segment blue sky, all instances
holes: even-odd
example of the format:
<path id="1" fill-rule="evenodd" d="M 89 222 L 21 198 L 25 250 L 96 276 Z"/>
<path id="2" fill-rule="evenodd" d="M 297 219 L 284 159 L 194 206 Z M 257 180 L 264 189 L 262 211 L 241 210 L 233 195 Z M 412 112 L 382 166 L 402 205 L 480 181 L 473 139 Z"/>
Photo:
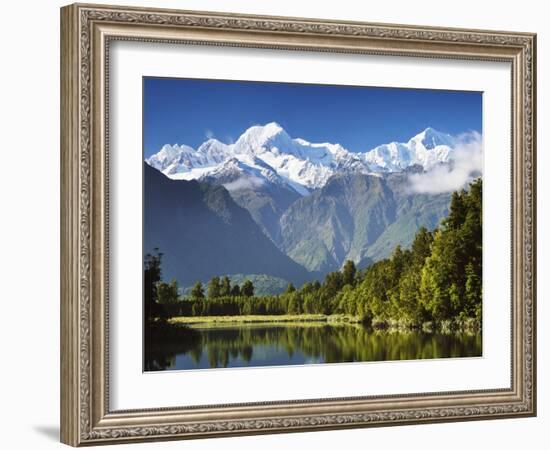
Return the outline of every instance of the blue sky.
<path id="1" fill-rule="evenodd" d="M 338 142 L 350 151 L 366 151 L 380 144 L 396 141 L 405 141 L 429 126 L 441 131 L 454 134 L 470 131 L 482 132 L 482 93 L 474 92 L 363 87 L 336 86 L 301 84 L 161 78 L 145 77 L 143 83 L 143 134 L 144 156 L 148 157 L 159 150 L 164 144 L 186 144 L 195 148 L 211 136 L 225 143 L 234 142 L 249 126 L 276 121 L 293 137 L 299 137 L 312 142 Z"/>

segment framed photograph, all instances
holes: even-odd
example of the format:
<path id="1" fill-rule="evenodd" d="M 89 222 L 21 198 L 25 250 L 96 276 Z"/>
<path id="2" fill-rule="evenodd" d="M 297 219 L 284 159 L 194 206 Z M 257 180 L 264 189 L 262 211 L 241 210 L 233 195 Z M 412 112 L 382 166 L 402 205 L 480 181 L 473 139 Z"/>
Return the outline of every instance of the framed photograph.
<path id="1" fill-rule="evenodd" d="M 535 280 L 536 275 L 535 148 L 536 35 L 528 33 L 457 29 L 75 4 L 61 9 L 61 222 L 62 228 L 61 269 L 61 441 L 69 445 L 84 445 L 530 416 L 536 415 Z"/>

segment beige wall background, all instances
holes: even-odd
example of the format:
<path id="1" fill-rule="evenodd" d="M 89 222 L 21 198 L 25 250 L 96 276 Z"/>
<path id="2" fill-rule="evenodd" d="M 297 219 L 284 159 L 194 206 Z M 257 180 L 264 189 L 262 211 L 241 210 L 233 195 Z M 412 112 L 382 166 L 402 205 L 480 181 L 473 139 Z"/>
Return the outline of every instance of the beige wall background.
<path id="1" fill-rule="evenodd" d="M 58 449 L 59 385 L 59 7 L 65 3 L 55 0 L 4 3 L 1 10 L 0 43 L 2 66 L 0 73 L 0 330 L 0 413 L 2 418 L 1 447 L 8 449 Z M 482 449 L 547 448 L 546 439 L 550 430 L 549 358 L 550 321 L 548 270 L 550 211 L 544 195 L 550 191 L 550 177 L 546 176 L 550 161 L 547 151 L 550 141 L 546 125 L 550 120 L 550 96 L 546 80 L 550 79 L 550 36 L 544 2 L 534 0 L 487 2 L 467 0 L 449 2 L 426 0 L 390 0 L 373 2 L 346 0 L 331 1 L 281 0 L 179 0 L 146 1 L 116 2 L 131 5 L 310 17 L 424 25 L 538 32 L 538 173 L 539 349 L 539 414 L 537 418 L 385 428 L 148 444 L 139 444 L 140 449 L 201 449 L 224 448 L 231 450 L 297 448 L 363 448 Z"/>

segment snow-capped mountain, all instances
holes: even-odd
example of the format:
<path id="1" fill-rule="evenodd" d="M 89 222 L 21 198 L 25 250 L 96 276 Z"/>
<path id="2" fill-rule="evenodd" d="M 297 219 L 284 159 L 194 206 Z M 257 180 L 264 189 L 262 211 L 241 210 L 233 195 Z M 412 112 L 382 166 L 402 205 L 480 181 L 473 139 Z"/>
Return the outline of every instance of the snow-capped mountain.
<path id="1" fill-rule="evenodd" d="M 379 146 L 367 152 L 350 152 L 339 144 L 327 143 L 312 143 L 300 138 L 292 138 L 278 123 L 272 122 L 265 125 L 253 126 L 246 130 L 234 144 L 226 144 L 211 138 L 199 146 L 197 150 L 185 145 L 164 145 L 160 151 L 146 160 L 148 164 L 173 179 L 218 181 L 230 190 L 245 186 L 261 185 L 265 182 L 288 186 L 301 195 L 306 195 L 313 190 L 323 187 L 333 175 L 343 173 L 356 173 L 371 174 L 393 172 L 400 172 L 413 165 L 420 165 L 427 171 L 435 165 L 452 161 L 456 139 L 450 135 L 428 128 L 404 143 L 393 142 Z"/>
<path id="2" fill-rule="evenodd" d="M 381 145 L 365 153 L 365 160 L 375 172 L 400 172 L 413 165 L 420 165 L 426 171 L 438 164 L 450 162 L 456 141 L 452 136 L 437 131 L 432 128 L 428 128 L 415 136 L 405 143 L 394 142 Z"/>
<path id="3" fill-rule="evenodd" d="M 230 147 L 223 143 L 214 139 L 209 139 L 200 146 L 197 150 L 185 145 L 164 145 L 159 152 L 151 156 L 146 162 L 151 166 L 161 171 L 171 178 L 193 179 L 197 178 L 203 173 L 199 169 L 211 169 L 231 158 L 232 154 Z M 187 174 L 182 176 L 179 174 Z"/>

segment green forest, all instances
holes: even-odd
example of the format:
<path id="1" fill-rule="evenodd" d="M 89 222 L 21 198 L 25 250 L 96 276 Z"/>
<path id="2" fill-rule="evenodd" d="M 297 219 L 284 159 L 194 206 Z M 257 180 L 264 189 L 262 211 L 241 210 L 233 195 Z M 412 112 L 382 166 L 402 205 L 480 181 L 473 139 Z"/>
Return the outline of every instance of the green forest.
<path id="1" fill-rule="evenodd" d="M 180 297 L 177 281 L 164 282 L 161 276 L 162 254 L 157 251 L 144 257 L 144 285 L 145 315 L 148 322 L 163 321 L 176 316 L 286 315 L 316 314 L 331 315 L 344 315 L 368 325 L 379 326 L 404 325 L 415 327 L 430 322 L 436 324 L 451 321 L 481 323 L 482 303 L 482 182 L 480 177 L 471 183 L 468 188 L 452 193 L 448 215 L 434 231 L 419 228 L 409 249 L 396 246 L 389 258 L 378 261 L 359 271 L 352 261 L 346 261 L 341 270 L 328 273 L 322 281 L 308 282 L 299 287 L 289 284 L 283 294 L 263 296 L 255 295 L 254 283 L 250 280 L 233 284 L 228 276 L 211 278 L 205 285 L 198 281 L 188 295 Z"/>

